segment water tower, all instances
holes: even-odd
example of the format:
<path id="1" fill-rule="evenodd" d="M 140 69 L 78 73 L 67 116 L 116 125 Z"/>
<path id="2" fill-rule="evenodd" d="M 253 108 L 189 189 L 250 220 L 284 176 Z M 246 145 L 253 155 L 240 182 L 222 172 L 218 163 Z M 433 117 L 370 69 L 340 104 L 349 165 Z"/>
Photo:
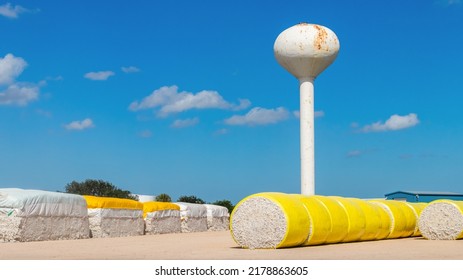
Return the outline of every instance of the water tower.
<path id="1" fill-rule="evenodd" d="M 334 32 L 327 28 L 316 24 L 301 23 L 284 30 L 277 38 L 274 45 L 274 53 L 278 63 L 297 78 L 300 84 L 300 143 L 301 165 L 301 193 L 305 195 L 311 195 L 315 194 L 315 175 L 314 152 L 314 88 L 313 83 L 316 77 L 334 61 L 338 53 L 340 45 L 337 37 Z"/>

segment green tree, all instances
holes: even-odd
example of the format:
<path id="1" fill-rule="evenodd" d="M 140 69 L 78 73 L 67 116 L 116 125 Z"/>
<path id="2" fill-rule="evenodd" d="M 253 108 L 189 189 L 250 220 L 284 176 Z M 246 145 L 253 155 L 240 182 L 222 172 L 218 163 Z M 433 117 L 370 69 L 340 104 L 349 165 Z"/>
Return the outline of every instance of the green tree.
<path id="1" fill-rule="evenodd" d="M 103 197 L 126 198 L 136 200 L 138 200 L 138 196 L 132 195 L 130 191 L 120 189 L 112 184 L 112 183 L 101 180 L 88 179 L 83 182 L 79 182 L 73 181 L 65 186 L 65 192 L 82 195 L 89 195 Z"/>
<path id="2" fill-rule="evenodd" d="M 233 205 L 231 201 L 227 200 L 219 200 L 221 201 L 216 201 L 210 204 L 222 206 L 227 208 L 230 214 L 231 214 L 235 206 Z"/>
<path id="3" fill-rule="evenodd" d="M 189 196 L 180 196 L 177 201 L 178 202 L 196 203 L 197 204 L 205 204 L 205 201 L 193 195 Z"/>
<path id="4" fill-rule="evenodd" d="M 164 193 L 160 194 L 155 197 L 155 201 L 162 202 L 172 202 L 171 197 L 167 194 Z"/>

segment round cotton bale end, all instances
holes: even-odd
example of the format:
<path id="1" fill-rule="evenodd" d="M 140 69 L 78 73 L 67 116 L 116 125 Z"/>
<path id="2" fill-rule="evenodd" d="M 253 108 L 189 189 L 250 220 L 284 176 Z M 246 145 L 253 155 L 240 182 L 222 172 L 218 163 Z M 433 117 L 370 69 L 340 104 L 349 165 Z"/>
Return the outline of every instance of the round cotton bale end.
<path id="1" fill-rule="evenodd" d="M 419 219 L 419 229 L 423 237 L 432 240 L 454 240 L 463 238 L 463 201 L 435 201 L 437 202 L 430 203 L 422 212 Z"/>
<path id="2" fill-rule="evenodd" d="M 310 225 L 308 214 L 303 204 L 295 197 L 287 194 L 279 193 L 263 193 L 250 196 L 239 202 L 232 213 L 230 221 L 231 234 L 238 245 L 244 248 L 255 249 L 266 249 L 299 246 L 304 243 L 308 238 Z"/>

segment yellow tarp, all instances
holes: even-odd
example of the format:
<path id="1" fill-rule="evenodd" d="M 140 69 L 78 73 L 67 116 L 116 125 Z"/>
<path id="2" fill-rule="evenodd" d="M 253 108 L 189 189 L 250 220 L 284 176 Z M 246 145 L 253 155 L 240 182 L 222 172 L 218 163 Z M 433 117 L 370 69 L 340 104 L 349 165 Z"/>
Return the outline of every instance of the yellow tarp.
<path id="1" fill-rule="evenodd" d="M 133 200 L 129 199 L 113 198 L 106 197 L 86 196 L 86 195 L 82 197 L 84 197 L 87 203 L 87 207 L 90 208 L 99 208 L 120 209 L 143 210 L 143 203 Z"/>
<path id="2" fill-rule="evenodd" d="M 332 230 L 331 216 L 328 210 L 323 203 L 318 200 L 312 196 L 306 196 L 297 194 L 293 194 L 297 199 L 302 202 L 306 209 L 309 216 L 310 227 L 309 228 L 309 234 L 308 238 L 303 245 L 317 245 L 326 243 Z"/>
<path id="3" fill-rule="evenodd" d="M 391 221 L 386 211 L 379 205 L 367 202 L 367 201 L 355 198 L 351 198 L 351 200 L 355 201 L 363 211 L 365 218 L 365 230 L 363 234 L 360 238 L 361 241 L 378 240 L 387 238 L 389 234 L 390 230 L 390 225 Z"/>
<path id="4" fill-rule="evenodd" d="M 160 211 L 165 210 L 180 210 L 180 206 L 176 204 L 168 202 L 161 202 L 152 201 L 148 202 L 144 202 L 143 205 L 143 216 L 146 217 L 147 213 L 152 212 Z"/>
<path id="5" fill-rule="evenodd" d="M 332 197 L 328 197 L 315 195 L 311 198 L 318 200 L 327 210 L 329 214 L 329 220 L 324 221 L 330 224 L 330 230 L 326 239 L 325 243 L 338 243 L 343 241 L 347 237 L 348 233 L 349 223 L 349 219 L 346 212 L 342 206 Z"/>
<path id="6" fill-rule="evenodd" d="M 417 236 L 421 236 L 418 225 L 418 221 L 421 213 L 428 204 L 426 203 L 407 203 L 407 204 L 413 211 L 415 215 L 417 221 L 416 223 L 415 230 L 412 236 L 417 237 Z"/>

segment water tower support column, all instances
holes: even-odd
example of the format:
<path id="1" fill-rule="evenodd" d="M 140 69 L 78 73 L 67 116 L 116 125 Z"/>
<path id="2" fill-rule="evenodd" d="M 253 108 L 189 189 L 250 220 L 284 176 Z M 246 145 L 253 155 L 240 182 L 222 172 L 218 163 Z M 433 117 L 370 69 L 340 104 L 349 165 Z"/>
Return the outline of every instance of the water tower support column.
<path id="1" fill-rule="evenodd" d="M 314 93 L 313 78 L 304 78 L 300 80 L 300 142 L 301 164 L 301 194 L 308 195 L 314 195 L 315 191 L 315 177 L 314 144 Z"/>

